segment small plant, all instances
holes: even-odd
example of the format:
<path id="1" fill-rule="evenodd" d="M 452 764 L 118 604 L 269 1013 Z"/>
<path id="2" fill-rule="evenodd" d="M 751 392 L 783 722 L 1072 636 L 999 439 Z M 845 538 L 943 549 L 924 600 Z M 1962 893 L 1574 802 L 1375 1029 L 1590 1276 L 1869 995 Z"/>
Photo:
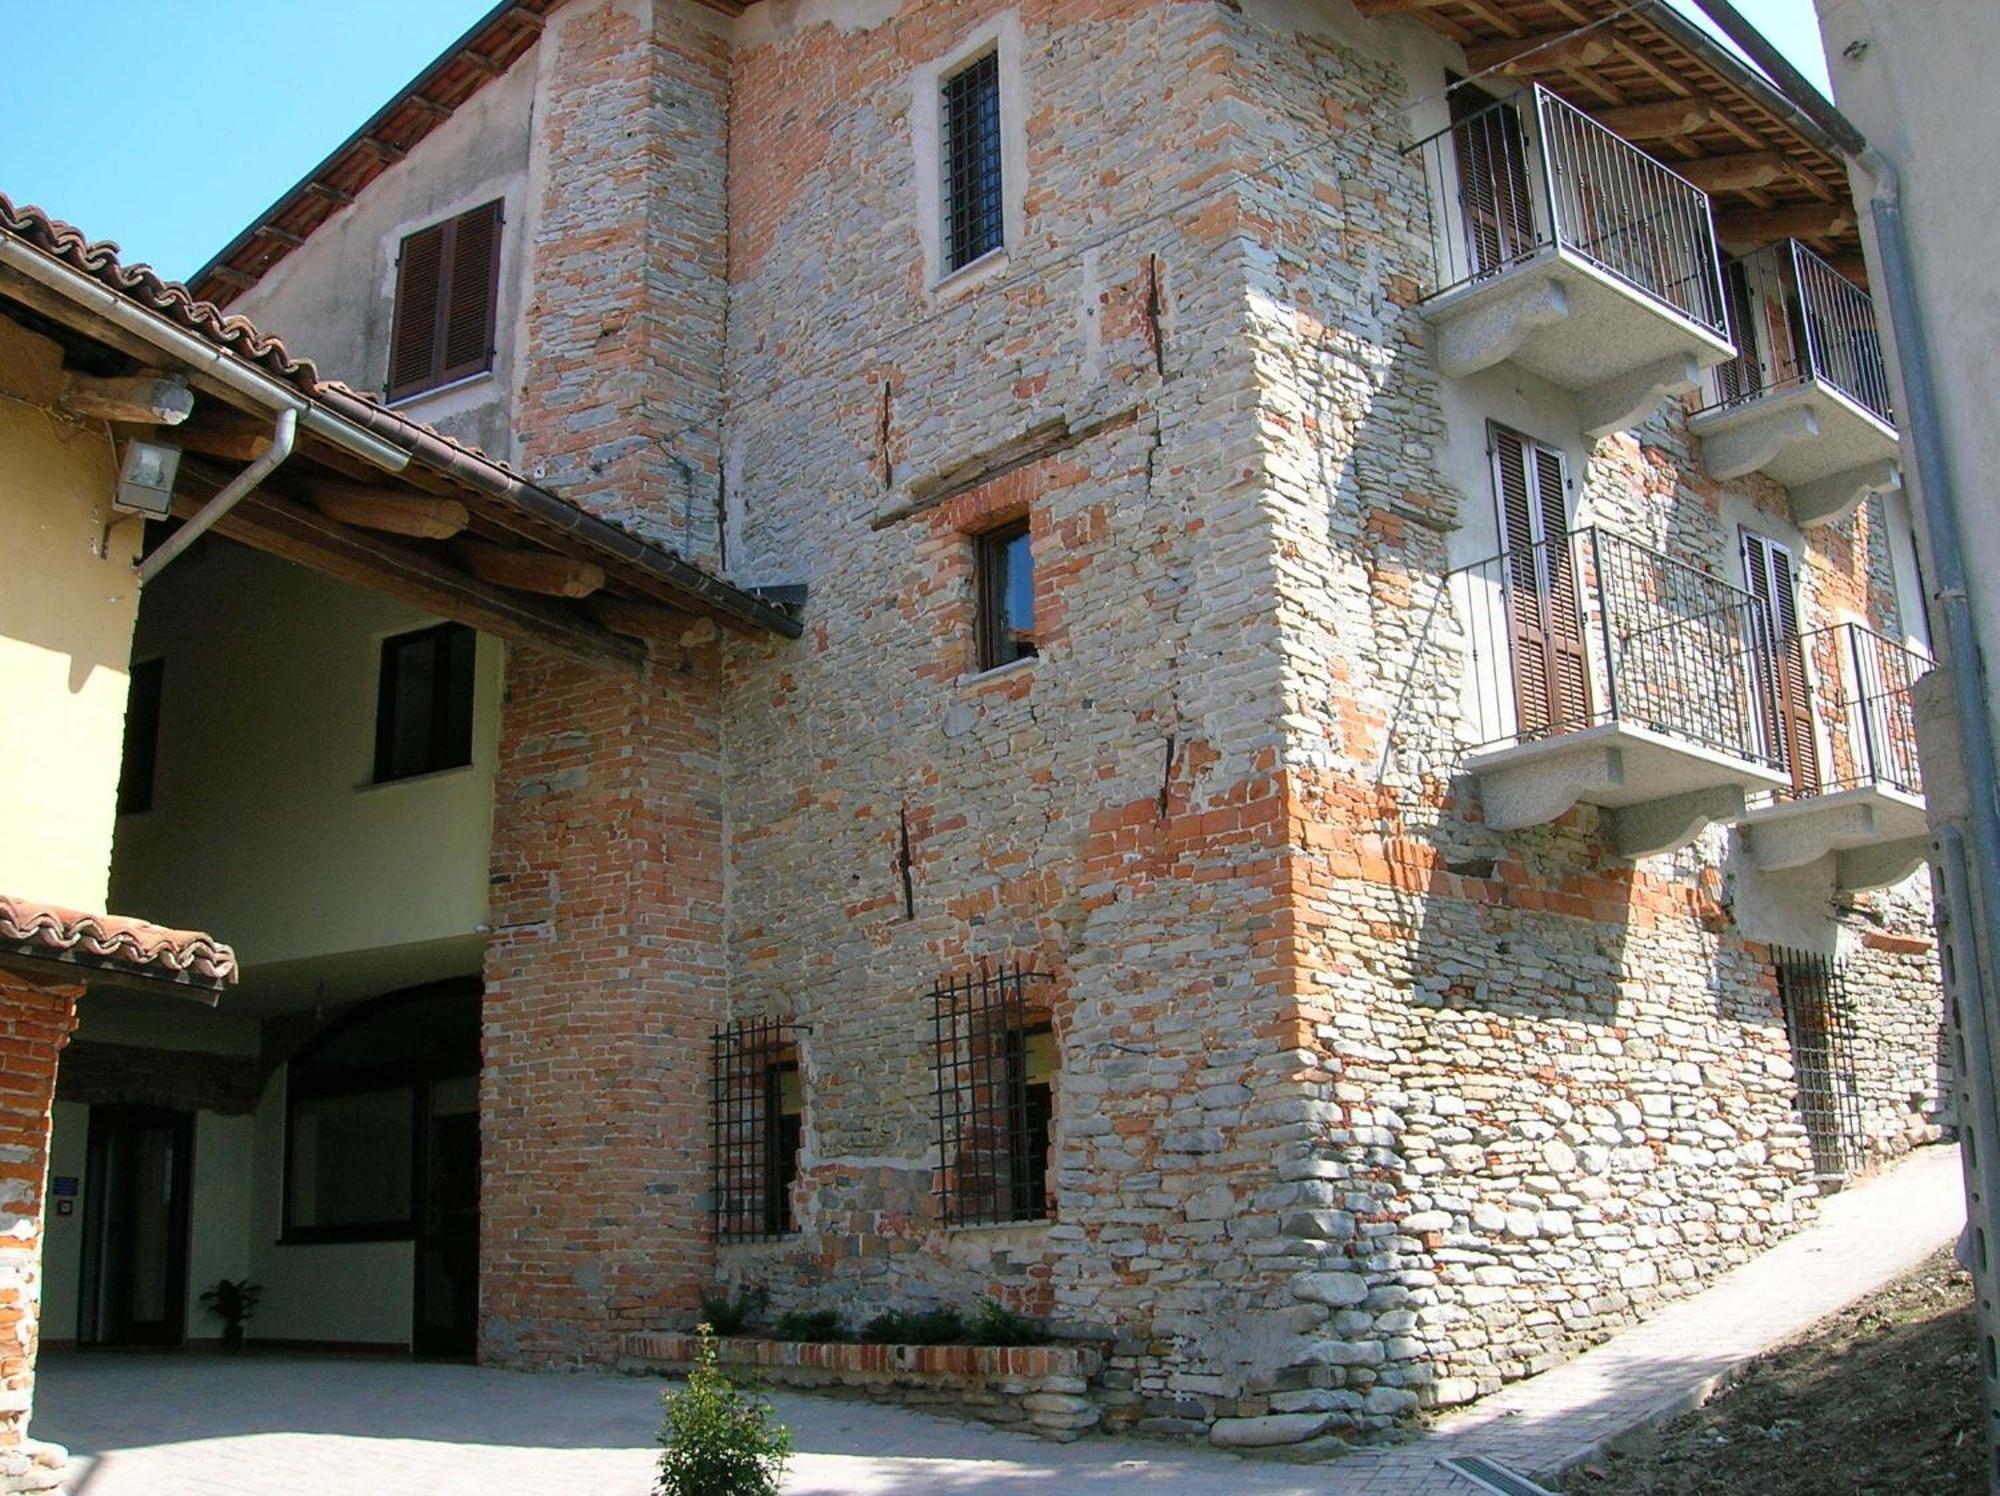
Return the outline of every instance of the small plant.
<path id="1" fill-rule="evenodd" d="M 777 1338 L 782 1340 L 823 1342 L 846 1340 L 847 1331 L 841 1315 L 836 1309 L 818 1309 L 814 1310 L 790 1310 L 778 1317 L 775 1327 Z"/>
<path id="2" fill-rule="evenodd" d="M 200 1295 L 201 1302 L 224 1323 L 223 1344 L 229 1348 L 238 1348 L 243 1344 L 245 1323 L 253 1315 L 262 1291 L 261 1286 L 247 1280 L 231 1280 L 223 1278 Z"/>
<path id="3" fill-rule="evenodd" d="M 972 1345 L 994 1347 L 1011 1347 L 1041 1345 L 1048 1339 L 1033 1322 L 1010 1310 L 996 1300 L 987 1298 L 979 1301 L 972 1311 L 967 1324 L 967 1338 Z"/>
<path id="4" fill-rule="evenodd" d="M 777 1496 L 791 1452 L 791 1437 L 766 1401 L 739 1390 L 717 1366 L 715 1334 L 709 1323 L 698 1325 L 699 1347 L 684 1390 L 664 1393 L 665 1412 L 656 1496 Z"/>
<path id="5" fill-rule="evenodd" d="M 710 1325 L 718 1337 L 730 1337 L 741 1335 L 753 1319 L 764 1310 L 769 1294 L 761 1287 L 751 1287 L 730 1295 L 721 1293 L 701 1296 L 700 1310 L 703 1321 Z"/>
<path id="6" fill-rule="evenodd" d="M 890 1310 L 874 1317 L 862 1329 L 861 1338 L 864 1342 L 882 1344 L 935 1345 L 962 1343 L 965 1338 L 965 1325 L 960 1312 L 950 1306 L 920 1311 Z"/>

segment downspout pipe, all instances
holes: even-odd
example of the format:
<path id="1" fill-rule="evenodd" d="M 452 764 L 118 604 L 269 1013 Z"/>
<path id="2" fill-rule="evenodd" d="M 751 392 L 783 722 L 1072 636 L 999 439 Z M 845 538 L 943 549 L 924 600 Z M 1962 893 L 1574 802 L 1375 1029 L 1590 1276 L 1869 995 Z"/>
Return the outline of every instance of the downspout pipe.
<path id="1" fill-rule="evenodd" d="M 288 407 L 278 412 L 269 446 L 208 501 L 170 537 L 134 568 L 138 583 L 142 589 L 201 536 L 255 490 L 265 478 L 290 456 L 295 442 L 299 421 L 298 411 Z"/>

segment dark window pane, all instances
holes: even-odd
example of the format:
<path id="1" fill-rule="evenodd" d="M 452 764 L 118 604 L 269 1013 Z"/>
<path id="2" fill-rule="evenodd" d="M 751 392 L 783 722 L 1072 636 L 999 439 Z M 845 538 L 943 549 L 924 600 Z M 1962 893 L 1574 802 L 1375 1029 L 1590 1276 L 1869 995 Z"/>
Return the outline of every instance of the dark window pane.
<path id="1" fill-rule="evenodd" d="M 384 640 L 378 706 L 375 778 L 380 783 L 471 763 L 472 697 L 476 651 L 476 633 L 460 625 L 450 624 Z"/>
<path id="2" fill-rule="evenodd" d="M 956 270 L 1000 246 L 1004 241 L 998 55 L 989 53 L 946 80 L 942 89 L 945 241 L 946 270 Z"/>
<path id="3" fill-rule="evenodd" d="M 975 588 L 978 611 L 979 669 L 990 669 L 1038 654 L 1035 636 L 1033 562 L 1026 520 L 977 538 L 975 556 Z"/>
<path id="4" fill-rule="evenodd" d="M 149 810 L 153 806 L 162 697 L 164 661 L 156 659 L 132 665 L 130 672 L 121 774 L 117 794 L 117 809 L 120 814 Z"/>
<path id="5" fill-rule="evenodd" d="M 299 1099 L 291 1111 L 288 1226 L 292 1228 L 346 1228 L 406 1224 L 410 1221 L 413 1150 L 413 1091 L 408 1085 L 356 1093 Z"/>

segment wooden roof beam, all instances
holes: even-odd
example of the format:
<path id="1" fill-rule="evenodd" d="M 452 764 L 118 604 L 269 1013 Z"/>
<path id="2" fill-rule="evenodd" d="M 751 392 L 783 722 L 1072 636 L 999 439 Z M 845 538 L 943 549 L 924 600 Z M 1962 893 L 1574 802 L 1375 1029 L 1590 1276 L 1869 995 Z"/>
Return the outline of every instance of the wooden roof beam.
<path id="1" fill-rule="evenodd" d="M 1577 33 L 1567 30 L 1485 42 L 1474 43 L 1465 49 L 1466 64 L 1472 72 L 1482 74 L 1495 69 L 1511 75 L 1524 75 L 1598 66 L 1610 58 L 1615 50 L 1611 37 L 1600 32 Z"/>
<path id="2" fill-rule="evenodd" d="M 476 541 L 460 541 L 453 552 L 474 576 L 492 585 L 557 597 L 573 599 L 586 597 L 602 589 L 607 579 L 601 566 L 554 553 L 512 548 Z"/>
<path id="3" fill-rule="evenodd" d="M 1816 203 L 1761 209 L 1734 210 L 1719 215 L 1716 223 L 1717 237 L 1728 246 L 1755 247 L 1787 239 L 1832 238 L 1851 230 L 1856 224 L 1855 209 L 1848 203 Z"/>
<path id="4" fill-rule="evenodd" d="M 1656 140 L 1686 135 L 1713 123 L 1715 119 L 1713 107 L 1704 99 L 1689 98 L 1603 109 L 1592 111 L 1592 117 L 1607 130 L 1629 141 Z"/>
<path id="5" fill-rule="evenodd" d="M 445 540 L 461 534 L 471 523 L 467 508 L 454 500 L 409 492 L 334 482 L 315 482 L 304 490 L 312 506 L 342 524 L 420 539 Z"/>
<path id="6" fill-rule="evenodd" d="M 1452 0 L 1351 0 L 1356 10 L 1361 16 L 1370 18 L 1429 9 L 1440 9 Z"/>
<path id="7" fill-rule="evenodd" d="M 1699 157 L 1693 160 L 1668 162 L 1677 173 L 1709 193 L 1757 189 L 1770 186 L 1787 174 L 1788 168 L 1782 155 L 1774 150 Z"/>
<path id="8" fill-rule="evenodd" d="M 188 418 L 194 407 L 194 395 L 183 381 L 154 373 L 120 378 L 100 378 L 73 372 L 66 377 L 60 403 L 69 413 L 86 418 L 154 426 L 177 426 Z"/>

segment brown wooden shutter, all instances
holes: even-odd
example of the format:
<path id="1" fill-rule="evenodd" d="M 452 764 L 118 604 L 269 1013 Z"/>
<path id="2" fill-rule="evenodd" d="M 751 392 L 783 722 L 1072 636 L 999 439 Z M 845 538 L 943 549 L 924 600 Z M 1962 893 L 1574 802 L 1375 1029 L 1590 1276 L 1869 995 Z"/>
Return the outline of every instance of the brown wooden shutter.
<path id="1" fill-rule="evenodd" d="M 440 383 L 482 372 L 490 366 L 498 274 L 501 202 L 496 201 L 473 210 L 453 222 L 442 335 Z"/>
<path id="2" fill-rule="evenodd" d="M 1772 659 L 1759 661 L 1760 680 L 1766 695 L 1767 721 L 1782 738 L 1795 792 L 1801 795 L 1816 794 L 1821 789 L 1812 699 L 1798 618 L 1795 584 L 1789 550 L 1746 528 L 1741 533 L 1744 569 L 1750 592 L 1766 606 L 1772 630 Z"/>
<path id="3" fill-rule="evenodd" d="M 490 368 L 497 295 L 502 203 L 496 201 L 405 237 L 399 259 L 388 387 L 388 398 L 399 399 Z"/>
<path id="4" fill-rule="evenodd" d="M 1518 732 L 1525 738 L 1587 726 L 1589 707 L 1578 582 L 1568 536 L 1562 456 L 1497 425 L 1492 430 L 1496 493 L 1507 554 L 1508 611 L 1513 655 Z"/>
<path id="5" fill-rule="evenodd" d="M 435 381 L 436 326 L 441 299 L 447 224 L 437 224 L 404 238 L 399 258 L 388 392 L 391 399 L 432 386 Z"/>
<path id="6" fill-rule="evenodd" d="M 1535 242 L 1526 138 L 1518 111 L 1473 88 L 1461 87 L 1451 90 L 1455 151 L 1470 275 L 1489 274 L 1530 252 Z"/>

